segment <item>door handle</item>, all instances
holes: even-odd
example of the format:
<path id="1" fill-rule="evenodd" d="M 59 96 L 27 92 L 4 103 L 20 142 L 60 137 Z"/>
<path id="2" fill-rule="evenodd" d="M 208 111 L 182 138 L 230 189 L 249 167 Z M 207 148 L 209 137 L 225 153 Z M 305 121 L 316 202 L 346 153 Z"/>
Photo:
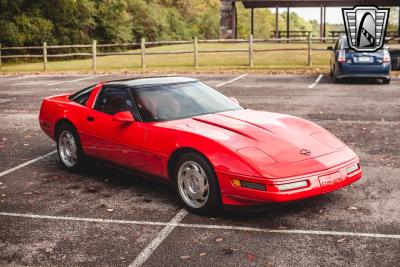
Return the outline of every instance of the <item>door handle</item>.
<path id="1" fill-rule="evenodd" d="M 87 121 L 92 122 L 94 121 L 94 118 L 90 116 L 88 116 L 87 119 Z"/>

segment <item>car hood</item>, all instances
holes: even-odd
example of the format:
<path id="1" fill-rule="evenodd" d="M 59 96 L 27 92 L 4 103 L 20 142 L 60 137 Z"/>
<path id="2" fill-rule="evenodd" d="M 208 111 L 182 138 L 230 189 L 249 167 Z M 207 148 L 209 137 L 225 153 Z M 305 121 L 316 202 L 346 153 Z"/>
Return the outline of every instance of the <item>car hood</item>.
<path id="1" fill-rule="evenodd" d="M 318 158 L 325 155 L 347 149 L 347 146 L 334 136 L 324 129 L 317 125 L 309 121 L 300 118 L 287 115 L 256 111 L 247 109 L 245 110 L 219 113 L 200 116 L 191 119 L 196 122 L 209 125 L 209 132 L 214 129 L 228 131 L 237 137 L 240 136 L 242 140 L 247 138 L 248 142 L 240 142 L 243 149 L 245 146 L 257 149 L 265 154 L 265 160 L 262 153 L 252 153 L 247 150 L 245 157 L 251 161 L 259 169 L 265 170 L 272 165 L 283 166 L 299 162 Z M 240 153 L 241 149 L 234 142 L 231 146 Z"/>

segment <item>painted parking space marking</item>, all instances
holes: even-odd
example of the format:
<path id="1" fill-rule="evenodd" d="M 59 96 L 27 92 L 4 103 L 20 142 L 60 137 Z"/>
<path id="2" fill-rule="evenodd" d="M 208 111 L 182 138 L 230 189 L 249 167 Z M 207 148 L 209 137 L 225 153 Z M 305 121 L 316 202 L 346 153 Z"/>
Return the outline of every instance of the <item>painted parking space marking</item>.
<path id="1" fill-rule="evenodd" d="M 108 75 L 109 74 L 100 74 L 102 75 L 97 75 L 93 76 L 85 77 L 77 79 L 65 81 L 57 82 L 47 84 L 47 86 L 51 86 L 63 84 L 68 83 L 72 83 L 85 80 L 92 79 Z"/>
<path id="2" fill-rule="evenodd" d="M 7 170 L 0 173 L 0 177 L 4 176 L 10 173 L 22 168 L 38 161 L 56 153 L 56 150 L 53 151 L 48 153 L 44 155 L 28 161 L 17 166 Z"/>
<path id="3" fill-rule="evenodd" d="M 243 78 L 247 76 L 248 76 L 247 72 L 246 74 L 244 74 L 231 80 L 217 84 L 216 86 L 217 88 L 231 83 Z"/>
<path id="4" fill-rule="evenodd" d="M 82 218 L 76 217 L 40 215 L 32 214 L 15 213 L 5 212 L 0 212 L 0 216 L 15 217 L 37 219 L 59 220 L 72 221 L 92 222 L 99 223 L 122 224 L 140 225 L 161 226 L 169 226 L 174 227 L 207 229 L 224 230 L 229 230 L 251 232 L 267 233 L 286 234 L 311 235 L 338 236 L 347 236 L 384 239 L 400 239 L 400 234 L 391 234 L 371 233 L 361 232 L 339 231 L 310 230 L 288 229 L 268 229 L 252 227 L 247 227 L 223 225 L 215 225 L 195 224 L 179 223 L 186 216 L 187 212 L 182 210 L 169 222 L 143 221 L 119 220 L 115 219 Z"/>
<path id="5" fill-rule="evenodd" d="M 323 76 L 321 73 L 317 78 L 314 83 L 308 86 L 308 88 L 312 89 L 313 88 L 320 82 L 323 77 Z"/>
<path id="6" fill-rule="evenodd" d="M 136 258 L 129 266 L 130 267 L 138 267 L 143 265 L 146 261 L 153 253 L 159 246 L 169 235 L 178 225 L 188 213 L 186 210 L 182 209 L 175 216 L 157 235 L 146 248 L 145 247 L 142 251 Z"/>
<path id="7" fill-rule="evenodd" d="M 1 80 L 2 82 L 7 81 L 5 82 L 11 81 L 24 79 L 28 78 L 37 77 L 40 75 L 28 75 L 26 76 L 21 76 L 9 78 L 3 79 Z"/>

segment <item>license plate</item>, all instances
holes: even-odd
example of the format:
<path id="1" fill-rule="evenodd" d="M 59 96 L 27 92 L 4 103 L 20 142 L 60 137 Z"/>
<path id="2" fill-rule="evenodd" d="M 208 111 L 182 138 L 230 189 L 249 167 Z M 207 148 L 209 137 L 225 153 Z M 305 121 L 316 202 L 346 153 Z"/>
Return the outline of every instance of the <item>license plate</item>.
<path id="1" fill-rule="evenodd" d="M 358 61 L 361 63 L 367 63 L 371 62 L 371 57 L 358 57 Z"/>
<path id="2" fill-rule="evenodd" d="M 328 192 L 332 190 L 338 186 L 338 184 L 339 184 L 345 180 L 340 173 L 341 172 L 335 172 L 335 173 L 328 175 L 320 176 L 319 179 L 322 191 L 324 192 Z"/>

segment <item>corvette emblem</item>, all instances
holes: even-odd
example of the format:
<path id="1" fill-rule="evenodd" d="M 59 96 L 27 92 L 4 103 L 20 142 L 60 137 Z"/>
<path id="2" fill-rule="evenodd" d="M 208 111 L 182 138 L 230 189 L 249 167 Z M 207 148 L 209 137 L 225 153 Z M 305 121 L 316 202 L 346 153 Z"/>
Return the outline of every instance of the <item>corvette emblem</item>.
<path id="1" fill-rule="evenodd" d="M 382 48 L 384 44 L 386 28 L 389 15 L 389 8 L 380 8 L 373 6 L 357 6 L 353 8 L 343 8 L 342 11 L 347 38 L 349 47 L 359 52 L 374 52 Z"/>
<path id="2" fill-rule="evenodd" d="M 311 153 L 311 151 L 306 149 L 301 149 L 300 152 L 300 154 L 305 155 L 310 155 Z"/>

